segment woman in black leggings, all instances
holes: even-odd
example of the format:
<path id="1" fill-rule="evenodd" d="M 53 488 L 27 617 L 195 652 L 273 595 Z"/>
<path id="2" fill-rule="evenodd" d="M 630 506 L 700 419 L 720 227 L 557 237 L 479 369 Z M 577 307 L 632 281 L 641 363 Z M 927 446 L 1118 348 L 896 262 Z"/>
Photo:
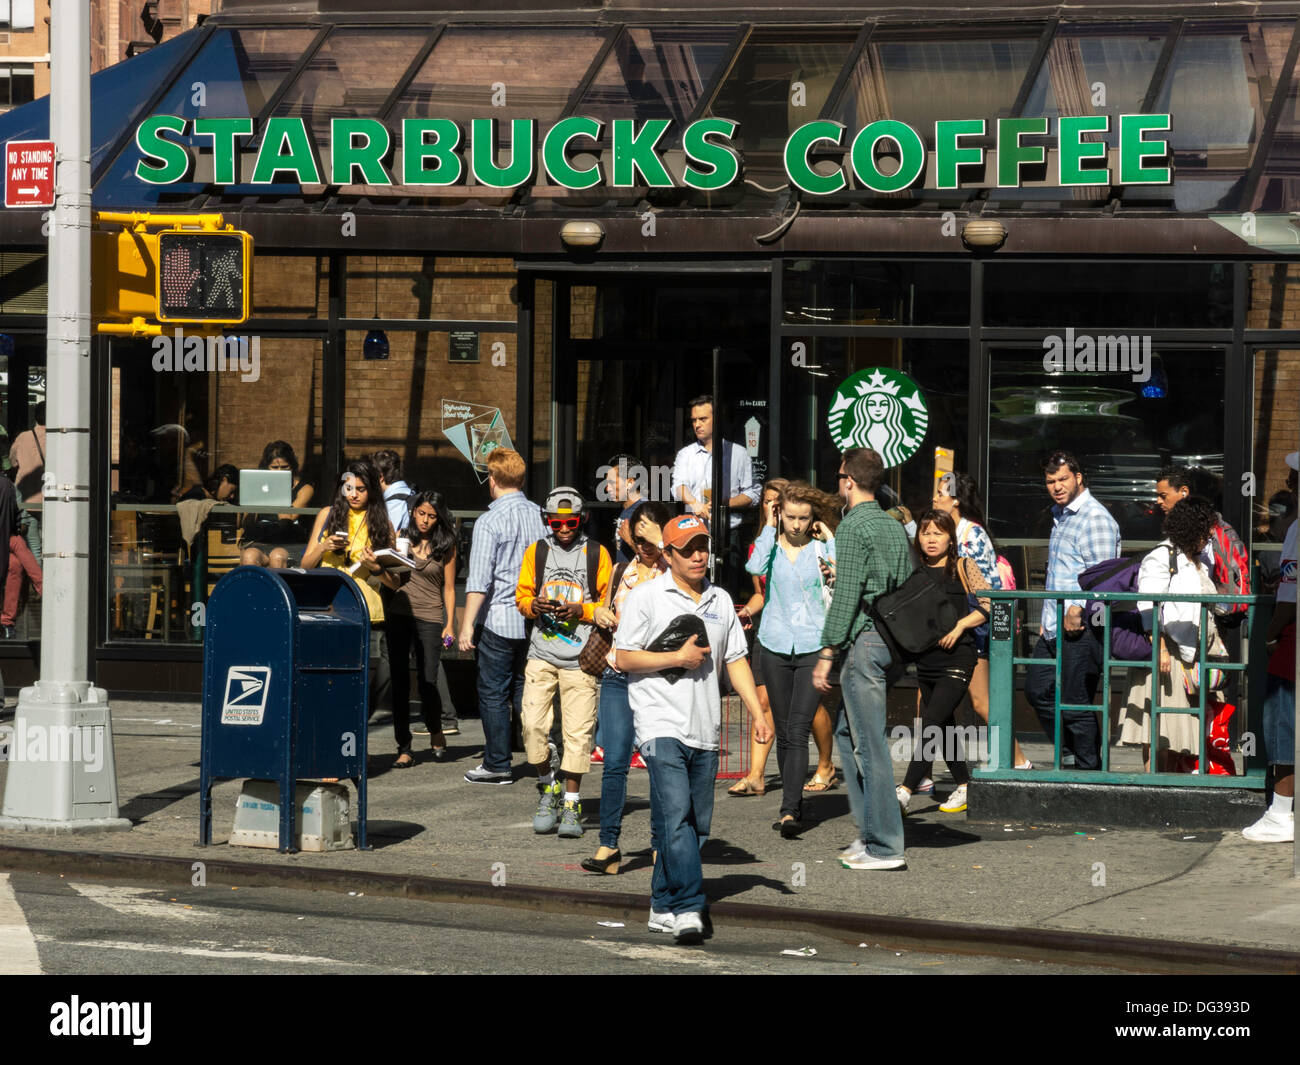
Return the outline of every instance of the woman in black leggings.
<path id="1" fill-rule="evenodd" d="M 990 588 L 972 559 L 959 557 L 955 525 L 947 513 L 931 508 L 918 521 L 916 540 L 923 564 L 922 571 L 945 591 L 960 620 L 934 647 L 914 658 L 920 691 L 922 727 L 921 735 L 913 738 L 913 757 L 902 784 L 897 789 L 897 798 L 905 815 L 913 791 L 931 772 L 937 740 L 957 787 L 940 809 L 945 812 L 964 812 L 969 773 L 955 728 L 955 711 L 967 692 L 977 659 L 972 631 L 988 619 L 989 599 L 978 594 Z"/>

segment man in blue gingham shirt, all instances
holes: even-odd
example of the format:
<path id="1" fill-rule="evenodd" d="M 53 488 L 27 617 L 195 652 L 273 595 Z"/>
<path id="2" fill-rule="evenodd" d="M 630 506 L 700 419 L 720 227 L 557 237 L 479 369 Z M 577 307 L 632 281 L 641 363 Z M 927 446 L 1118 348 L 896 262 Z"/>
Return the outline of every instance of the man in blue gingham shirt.
<path id="1" fill-rule="evenodd" d="M 1044 466 L 1046 488 L 1053 501 L 1053 521 L 1046 575 L 1046 591 L 1079 591 L 1078 576 L 1089 567 L 1120 555 L 1121 541 L 1118 523 L 1086 488 L 1080 465 L 1072 454 L 1060 450 L 1050 456 Z M 1083 609 L 1086 599 L 1081 596 L 1064 601 L 1061 702 L 1066 705 L 1093 705 L 1100 677 L 1103 650 L 1095 630 L 1084 622 Z M 1061 767 L 1100 769 L 1100 731 L 1095 711 L 1062 711 Z M 1055 740 L 1055 666 L 1029 667 L 1025 687 L 1026 698 L 1034 707 L 1049 738 Z M 1055 661 L 1058 638 L 1055 603 L 1045 599 L 1039 639 L 1032 657 Z"/>
<path id="2" fill-rule="evenodd" d="M 479 707 L 485 736 L 483 763 L 465 774 L 467 782 L 511 784 L 511 712 L 519 716 L 527 649 L 525 621 L 515 605 L 515 594 L 525 550 L 546 535 L 540 508 L 525 497 L 522 490 L 526 471 L 522 457 L 513 450 L 499 448 L 491 452 L 487 460 L 492 501 L 487 512 L 473 525 L 466 588 L 467 598 L 458 639 L 461 652 L 477 651 L 477 683 Z"/>

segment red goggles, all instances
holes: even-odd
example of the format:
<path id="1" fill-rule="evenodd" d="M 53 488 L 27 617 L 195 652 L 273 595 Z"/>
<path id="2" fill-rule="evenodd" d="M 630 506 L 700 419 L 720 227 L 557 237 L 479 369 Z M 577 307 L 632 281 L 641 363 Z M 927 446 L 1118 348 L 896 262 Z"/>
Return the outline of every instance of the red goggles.
<path id="1" fill-rule="evenodd" d="M 580 527 L 581 520 L 580 516 L 571 516 L 567 517 L 547 517 L 547 523 L 550 528 L 556 531 L 561 531 L 574 530 Z"/>

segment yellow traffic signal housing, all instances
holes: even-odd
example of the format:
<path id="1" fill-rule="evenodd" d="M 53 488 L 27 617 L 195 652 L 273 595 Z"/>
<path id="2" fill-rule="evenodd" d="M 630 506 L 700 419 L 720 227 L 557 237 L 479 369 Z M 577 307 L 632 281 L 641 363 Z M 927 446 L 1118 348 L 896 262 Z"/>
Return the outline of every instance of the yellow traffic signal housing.
<path id="1" fill-rule="evenodd" d="M 242 324 L 249 316 L 253 238 L 247 233 L 224 226 L 221 215 L 151 215 L 147 213 L 96 212 L 96 222 L 121 226 L 110 230 L 95 230 L 92 234 L 92 276 L 93 316 L 101 333 L 155 335 L 161 332 L 161 323 L 217 327 Z M 149 232 L 150 227 L 170 226 L 161 232 Z"/>

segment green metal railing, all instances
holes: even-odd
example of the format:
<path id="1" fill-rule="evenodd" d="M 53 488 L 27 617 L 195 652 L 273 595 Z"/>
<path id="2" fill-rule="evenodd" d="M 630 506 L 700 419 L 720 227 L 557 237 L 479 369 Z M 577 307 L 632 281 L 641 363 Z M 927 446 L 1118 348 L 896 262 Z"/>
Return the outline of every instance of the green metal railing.
<path id="1" fill-rule="evenodd" d="M 1212 775 L 1208 772 L 1206 714 L 1208 684 L 1204 682 L 1210 667 L 1241 676 L 1237 691 L 1246 693 L 1247 666 L 1253 659 L 1262 673 L 1264 659 L 1262 639 L 1250 640 L 1252 630 L 1262 637 L 1265 625 L 1258 623 L 1257 607 L 1271 605 L 1273 597 L 1113 592 L 984 591 L 991 600 L 989 655 L 990 714 L 989 767 L 973 770 L 974 779 L 1054 782 L 1263 788 L 1264 784 L 1263 752 L 1253 752 L 1240 775 Z M 1148 723 L 1151 748 L 1151 771 L 1136 773 L 1110 770 L 1112 672 L 1116 669 L 1151 669 L 1153 678 L 1159 678 L 1160 632 L 1160 604 L 1168 602 L 1200 603 L 1198 660 L 1202 679 L 1195 707 L 1159 707 L 1161 684 L 1152 682 Z M 1103 654 L 1100 682 L 1101 705 L 1061 704 L 1063 638 L 1057 638 L 1054 659 L 1015 656 L 1016 610 L 1018 600 L 1045 600 L 1043 609 L 1055 611 L 1058 636 L 1062 631 L 1063 603 L 1073 598 L 1105 603 L 1101 637 Z M 1053 767 L 1018 770 L 1013 768 L 1015 677 L 1016 666 L 1047 668 L 1055 668 Z M 1198 718 L 1200 771 L 1196 774 L 1161 772 L 1153 769 L 1158 763 L 1159 715 L 1167 713 L 1193 714 Z M 1152 603 L 1151 658 L 1138 661 L 1116 659 L 1111 652 L 1111 615 L 1113 604 Z M 1061 768 L 1062 711 L 1101 713 L 1100 771 Z M 1248 604 L 1247 616 L 1240 628 L 1239 658 L 1246 660 L 1207 662 L 1208 614 L 1217 603 Z M 1259 714 L 1255 700 L 1249 700 L 1251 723 Z"/>

